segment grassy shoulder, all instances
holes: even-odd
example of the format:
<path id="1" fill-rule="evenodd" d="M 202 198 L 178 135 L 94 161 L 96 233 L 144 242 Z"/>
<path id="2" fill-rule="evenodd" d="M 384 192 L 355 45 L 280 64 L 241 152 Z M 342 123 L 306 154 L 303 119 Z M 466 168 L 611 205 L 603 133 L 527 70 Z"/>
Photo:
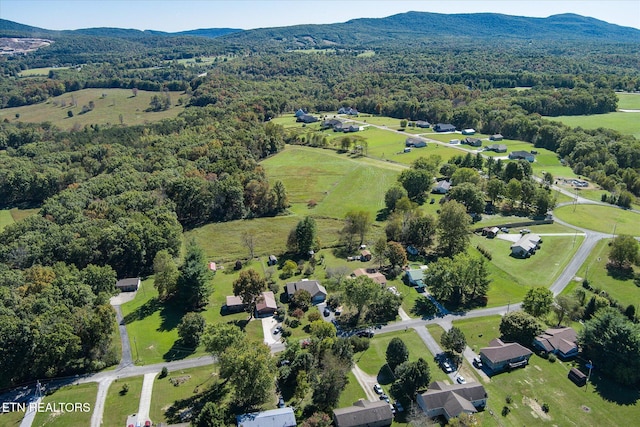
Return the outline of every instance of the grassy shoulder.
<path id="1" fill-rule="evenodd" d="M 579 227 L 601 232 L 608 233 L 638 235 L 638 224 L 640 221 L 640 214 L 634 212 L 621 209 L 613 206 L 593 205 L 576 205 L 572 206 L 564 206 L 554 210 L 554 215 L 558 218 Z"/>
<path id="2" fill-rule="evenodd" d="M 12 122 L 39 123 L 48 122 L 62 129 L 70 129 L 94 124 L 107 125 L 138 125 L 161 120 L 166 118 L 175 117 L 184 110 L 189 97 L 182 92 L 169 92 L 172 105 L 168 110 L 156 112 L 147 111 L 153 96 L 163 96 L 161 92 L 138 91 L 136 97 L 129 89 L 85 89 L 64 94 L 50 99 L 43 103 L 0 110 L 0 120 L 8 120 Z M 90 102 L 94 105 L 94 109 L 82 114 L 82 106 L 88 106 Z M 74 114 L 71 118 L 68 114 L 69 110 Z M 182 104 L 178 105 L 179 99 L 183 100 Z"/>
<path id="3" fill-rule="evenodd" d="M 604 239 L 599 241 L 579 270 L 577 274 L 580 278 L 587 279 L 591 287 L 605 292 L 624 306 L 628 304 L 637 304 L 640 299 L 640 288 L 635 285 L 632 275 L 621 275 L 614 271 L 607 269 L 607 265 L 609 257 L 611 239 Z M 572 282 L 563 292 L 563 294 L 569 294 L 577 287 L 582 284 L 579 282 Z M 633 269 L 637 273 L 640 269 L 636 265 Z"/>
<path id="4" fill-rule="evenodd" d="M 44 397 L 42 402 L 46 410 L 36 414 L 33 424 L 35 426 L 51 426 L 70 427 L 84 425 L 90 425 L 91 416 L 97 393 L 98 383 L 85 383 L 87 384 L 72 385 L 63 387 L 57 390 L 53 393 Z M 52 404 L 55 411 L 49 411 L 47 405 Z M 75 409 L 75 404 L 80 404 L 83 409 L 79 410 Z M 64 408 L 74 406 L 73 410 L 66 409 Z M 54 408 L 59 406 L 60 410 Z M 61 404 L 70 404 L 68 405 L 59 405 Z M 123 425 L 122 421 L 119 425 Z"/>

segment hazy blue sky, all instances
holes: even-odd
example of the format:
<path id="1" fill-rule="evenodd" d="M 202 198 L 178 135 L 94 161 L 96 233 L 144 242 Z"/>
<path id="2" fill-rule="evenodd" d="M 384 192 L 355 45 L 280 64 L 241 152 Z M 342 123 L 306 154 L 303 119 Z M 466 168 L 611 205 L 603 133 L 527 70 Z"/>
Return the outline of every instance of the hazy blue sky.
<path id="1" fill-rule="evenodd" d="M 55 30 L 95 27 L 111 27 L 160 30 L 171 32 L 194 29 L 228 27 L 245 29 L 303 24 L 344 22 L 350 19 L 362 17 L 382 17 L 409 11 L 419 11 L 443 13 L 492 12 L 523 16 L 542 17 L 562 13 L 574 13 L 625 26 L 640 28 L 640 0 L 571 0 L 563 1 L 541 0 L 536 1 L 514 0 L 486 1 L 482 0 L 394 1 L 336 0 L 315 1 L 307 0 L 286 1 L 248 0 L 191 0 L 187 1 L 155 0 L 0 0 L 0 18 L 6 19 L 33 26 Z"/>

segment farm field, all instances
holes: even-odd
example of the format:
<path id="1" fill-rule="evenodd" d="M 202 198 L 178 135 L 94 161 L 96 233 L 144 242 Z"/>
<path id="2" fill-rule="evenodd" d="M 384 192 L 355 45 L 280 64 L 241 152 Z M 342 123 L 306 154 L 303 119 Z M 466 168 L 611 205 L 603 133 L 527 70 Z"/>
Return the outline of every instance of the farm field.
<path id="1" fill-rule="evenodd" d="M 640 235 L 638 225 L 640 218 L 640 214 L 618 208 L 613 206 L 591 205 L 575 205 L 573 206 L 564 206 L 554 210 L 554 215 L 558 218 L 579 227 L 606 233 L 612 233 L 619 234 Z"/>
<path id="2" fill-rule="evenodd" d="M 567 379 L 567 373 L 573 366 L 580 366 L 579 362 L 564 362 L 557 360 L 554 364 L 533 354 L 527 367 L 493 376 L 490 382 L 484 384 L 489 396 L 486 410 L 478 415 L 482 425 L 504 425 L 508 426 L 539 425 L 543 422 L 553 425 L 578 425 L 583 426 L 624 425 L 627 420 L 637 417 L 640 413 L 639 403 L 640 391 L 613 384 L 595 369 L 591 377 L 591 383 L 586 387 L 579 388 Z M 500 315 L 485 318 L 454 321 L 454 325 L 460 328 L 465 334 L 469 346 L 476 352 L 481 348 L 487 346 L 489 341 L 499 335 Z M 538 406 L 547 402 L 550 407 L 547 420 Z M 503 406 L 509 406 L 511 412 L 504 417 L 500 415 Z M 512 403 L 506 404 L 507 395 L 511 397 Z M 493 418 L 489 410 L 494 413 Z"/>
<path id="3" fill-rule="evenodd" d="M 6 210 L 0 210 L 0 232 L 7 226 L 14 223 L 14 220 L 9 210 L 5 209 Z"/>
<path id="4" fill-rule="evenodd" d="M 93 124 L 108 125 L 120 125 L 120 115 L 122 115 L 122 125 L 138 125 L 177 116 L 186 107 L 175 105 L 180 98 L 187 102 L 187 96 L 182 92 L 169 92 L 172 102 L 172 107 L 166 111 L 154 112 L 146 112 L 152 97 L 162 95 L 158 92 L 139 91 L 135 97 L 130 89 L 83 89 L 83 90 L 67 93 L 50 99 L 46 102 L 33 105 L 2 109 L 0 111 L 0 120 L 6 119 L 12 122 L 21 122 L 32 123 L 49 122 L 53 125 L 66 130 Z M 81 115 L 82 107 L 90 102 L 94 102 L 95 106 L 93 110 Z M 68 117 L 68 111 L 73 111 L 74 117 Z M 78 106 L 71 107 L 73 98 Z M 64 102 L 65 107 L 61 106 Z"/>
<path id="5" fill-rule="evenodd" d="M 346 154 L 339 154 L 329 150 L 314 149 L 308 147 L 292 146 L 275 156 L 269 158 L 261 163 L 264 167 L 271 181 L 280 180 L 286 187 L 290 203 L 292 203 L 291 211 L 298 215 L 312 215 L 316 217 L 342 218 L 351 209 L 365 210 L 373 214 L 384 207 L 384 193 L 395 181 L 403 167 L 365 158 L 351 158 Z M 311 199 L 317 203 L 316 208 L 310 209 L 306 206 Z M 371 185 L 372 181 L 376 183 L 375 189 Z"/>
<path id="6" fill-rule="evenodd" d="M 55 70 L 66 70 L 71 67 L 42 67 L 40 68 L 35 68 L 24 70 L 17 75 L 22 78 L 31 77 L 48 76 L 50 71 Z"/>
<path id="7" fill-rule="evenodd" d="M 617 93 L 618 101 L 618 109 L 636 109 L 640 110 L 640 95 L 636 93 Z"/>
<path id="8" fill-rule="evenodd" d="M 83 410 L 64 412 L 38 412 L 35 417 L 33 424 L 35 426 L 40 426 L 71 427 L 83 425 L 89 425 L 97 393 L 98 383 L 87 383 L 85 384 L 65 386 L 57 390 L 52 394 L 44 397 L 42 403 L 46 405 L 49 403 L 55 404 L 64 403 L 77 404 L 75 403 L 86 404 L 89 410 L 85 413 Z"/>
<path id="9" fill-rule="evenodd" d="M 561 122 L 571 127 L 581 127 L 585 129 L 589 129 L 606 128 L 613 129 L 623 134 L 632 135 L 640 139 L 640 112 L 624 112 L 619 111 L 610 113 L 595 115 L 546 117 L 550 120 Z"/>
<path id="10" fill-rule="evenodd" d="M 8 225 L 18 222 L 29 216 L 36 214 L 40 209 L 24 209 L 12 208 L 10 209 L 4 209 L 0 210 L 0 232 Z"/>
<path id="11" fill-rule="evenodd" d="M 617 277 L 611 274 L 607 268 L 610 250 L 610 239 L 604 239 L 599 241 L 587 259 L 578 272 L 577 276 L 587 279 L 591 286 L 606 292 L 624 307 L 630 304 L 638 304 L 640 301 L 640 288 L 634 284 L 633 277 Z M 563 292 L 563 294 L 571 293 L 576 287 L 580 286 L 580 282 L 572 282 Z M 638 267 L 634 267 L 634 271 L 638 272 Z"/>

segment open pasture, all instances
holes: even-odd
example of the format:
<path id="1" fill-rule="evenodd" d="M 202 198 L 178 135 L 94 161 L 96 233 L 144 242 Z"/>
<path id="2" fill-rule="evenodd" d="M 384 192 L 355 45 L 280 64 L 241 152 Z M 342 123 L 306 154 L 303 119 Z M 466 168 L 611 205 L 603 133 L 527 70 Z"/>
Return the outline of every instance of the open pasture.
<path id="1" fill-rule="evenodd" d="M 6 119 L 13 123 L 17 121 L 31 123 L 49 122 L 58 127 L 66 130 L 93 124 L 108 125 L 137 125 L 177 116 L 186 107 L 177 105 L 177 101 L 182 97 L 184 102 L 189 97 L 182 92 L 169 92 L 173 106 L 166 111 L 154 112 L 146 112 L 153 96 L 163 96 L 158 92 L 152 92 L 139 90 L 135 97 L 130 89 L 104 89 L 84 89 L 54 97 L 43 103 L 0 110 L 0 121 Z M 85 113 L 81 113 L 83 106 L 88 106 L 90 102 L 94 102 L 94 109 Z M 72 111 L 73 117 L 68 117 L 68 111 Z M 122 123 L 119 119 L 122 115 Z M 19 118 L 15 118 L 18 113 Z"/>
<path id="2" fill-rule="evenodd" d="M 571 205 L 558 208 L 554 210 L 554 215 L 560 219 L 582 228 L 606 233 L 627 234 L 636 236 L 640 235 L 640 214 L 613 206 L 593 205 Z"/>
<path id="3" fill-rule="evenodd" d="M 38 412 L 35 417 L 33 424 L 35 426 L 50 426 L 71 427 L 85 425 L 90 425 L 90 421 L 97 393 L 97 383 L 85 383 L 87 384 L 71 385 L 60 388 L 50 395 L 45 396 L 42 402 L 45 406 L 50 403 L 58 406 L 62 403 L 67 403 L 73 405 L 78 403 L 83 405 L 82 410 L 58 411 L 48 411 Z"/>

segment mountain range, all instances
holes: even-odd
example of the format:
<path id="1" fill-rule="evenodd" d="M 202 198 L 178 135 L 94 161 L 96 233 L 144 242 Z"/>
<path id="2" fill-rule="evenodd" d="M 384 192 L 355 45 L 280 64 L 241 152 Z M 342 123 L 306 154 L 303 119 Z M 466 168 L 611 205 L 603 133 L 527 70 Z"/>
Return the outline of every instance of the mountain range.
<path id="1" fill-rule="evenodd" d="M 0 37 L 38 37 L 54 39 L 58 37 L 75 35 L 132 39 L 155 37 L 180 37 L 185 36 L 214 38 L 234 44 L 253 46 L 293 48 L 357 46 L 370 47 L 400 42 L 409 44 L 422 43 L 433 43 L 442 38 L 527 41 L 547 40 L 556 41 L 583 41 L 640 44 L 640 30 L 608 23 L 597 19 L 573 14 L 554 15 L 546 18 L 538 18 L 515 16 L 493 13 L 453 14 L 440 14 L 424 12 L 408 12 L 383 18 L 367 18 L 353 19 L 343 23 L 315 25 L 302 25 L 244 30 L 229 28 L 211 28 L 169 33 L 160 31 L 113 28 L 96 28 L 56 31 L 33 27 L 10 21 L 0 19 Z"/>

